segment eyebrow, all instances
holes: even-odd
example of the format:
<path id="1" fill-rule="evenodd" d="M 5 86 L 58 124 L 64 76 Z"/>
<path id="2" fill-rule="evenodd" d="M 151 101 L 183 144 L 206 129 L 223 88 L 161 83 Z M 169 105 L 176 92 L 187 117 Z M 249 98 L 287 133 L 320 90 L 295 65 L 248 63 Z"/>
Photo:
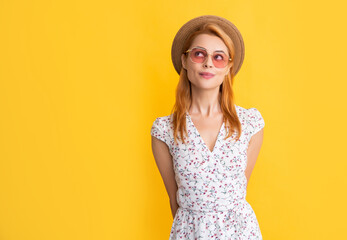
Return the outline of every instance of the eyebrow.
<path id="1" fill-rule="evenodd" d="M 217 50 L 215 51 L 213 52 L 221 52 L 226 53 L 222 50 Z M 206 48 L 199 46 L 196 47 L 202 48 L 206 50 Z"/>

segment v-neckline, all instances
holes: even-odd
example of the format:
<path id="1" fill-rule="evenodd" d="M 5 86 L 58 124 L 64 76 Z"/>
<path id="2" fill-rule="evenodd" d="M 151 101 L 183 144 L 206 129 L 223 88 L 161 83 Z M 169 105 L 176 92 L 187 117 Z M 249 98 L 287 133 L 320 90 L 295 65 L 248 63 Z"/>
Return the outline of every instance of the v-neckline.
<path id="1" fill-rule="evenodd" d="M 192 126 L 198 135 L 202 143 L 204 148 L 208 151 L 208 153 L 212 155 L 215 151 L 216 148 L 219 141 L 220 136 L 224 126 L 224 120 L 220 128 L 212 151 L 210 150 L 198 130 L 195 126 L 195 125 L 192 120 L 190 115 L 189 115 L 188 111 L 186 111 L 186 115 L 187 115 Z"/>

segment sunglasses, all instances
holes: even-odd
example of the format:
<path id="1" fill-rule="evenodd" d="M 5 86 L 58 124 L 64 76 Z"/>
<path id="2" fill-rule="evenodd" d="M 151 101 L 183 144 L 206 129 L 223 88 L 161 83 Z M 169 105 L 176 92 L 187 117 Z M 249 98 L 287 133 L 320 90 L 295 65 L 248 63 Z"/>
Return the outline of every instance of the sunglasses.
<path id="1" fill-rule="evenodd" d="M 206 49 L 201 47 L 195 47 L 186 51 L 185 50 L 185 54 L 189 53 L 191 61 L 195 63 L 201 63 L 205 62 L 208 56 L 208 55 L 212 55 L 212 61 L 215 67 L 218 68 L 223 68 L 227 66 L 227 65 L 232 59 L 222 51 L 216 51 L 212 54 L 208 54 Z"/>

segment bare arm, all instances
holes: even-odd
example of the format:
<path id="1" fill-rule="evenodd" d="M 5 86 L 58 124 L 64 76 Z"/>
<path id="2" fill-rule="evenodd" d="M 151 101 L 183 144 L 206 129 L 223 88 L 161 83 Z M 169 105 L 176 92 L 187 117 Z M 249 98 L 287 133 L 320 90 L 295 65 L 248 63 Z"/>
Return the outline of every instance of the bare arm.
<path id="1" fill-rule="evenodd" d="M 263 136 L 264 128 L 262 128 L 262 129 L 252 136 L 247 151 L 247 166 L 245 172 L 245 173 L 247 180 L 247 186 L 253 169 L 255 165 L 257 159 L 262 145 L 263 140 Z"/>
<path id="2" fill-rule="evenodd" d="M 156 164 L 163 180 L 167 193 L 169 197 L 171 210 L 174 219 L 178 206 L 176 198 L 176 193 L 178 188 L 177 185 L 175 178 L 175 173 L 174 173 L 172 157 L 169 151 L 169 149 L 165 142 L 162 141 L 152 136 L 152 150 L 154 158 L 155 158 Z"/>

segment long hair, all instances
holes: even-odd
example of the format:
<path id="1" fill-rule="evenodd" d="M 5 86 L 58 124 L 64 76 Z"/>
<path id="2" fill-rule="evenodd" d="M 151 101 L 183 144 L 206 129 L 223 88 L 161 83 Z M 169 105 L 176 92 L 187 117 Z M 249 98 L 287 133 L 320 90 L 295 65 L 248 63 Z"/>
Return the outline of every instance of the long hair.
<path id="1" fill-rule="evenodd" d="M 189 48 L 196 36 L 203 33 L 219 37 L 224 43 L 228 49 L 232 61 L 229 62 L 228 66 L 230 69 L 228 73 L 224 78 L 223 82 L 220 86 L 220 96 L 219 101 L 223 115 L 223 122 L 226 130 L 229 129 L 228 133 L 224 139 L 231 137 L 234 132 L 237 131 L 236 141 L 241 137 L 241 124 L 237 115 L 236 109 L 234 105 L 234 95 L 232 85 L 233 87 L 234 76 L 233 72 L 234 64 L 234 58 L 235 50 L 234 45 L 231 39 L 217 24 L 211 23 L 206 23 L 199 29 L 190 35 L 184 44 L 182 54 Z M 182 67 L 180 72 L 179 81 L 176 90 L 176 101 L 172 110 L 171 110 L 174 133 L 174 140 L 177 144 L 178 132 L 180 133 L 180 138 L 183 143 L 185 143 L 183 135 L 184 133 L 188 136 L 186 125 L 186 112 L 190 108 L 192 101 L 191 88 L 191 84 L 187 76 L 187 70 Z M 227 126 L 229 122 L 230 126 Z"/>

